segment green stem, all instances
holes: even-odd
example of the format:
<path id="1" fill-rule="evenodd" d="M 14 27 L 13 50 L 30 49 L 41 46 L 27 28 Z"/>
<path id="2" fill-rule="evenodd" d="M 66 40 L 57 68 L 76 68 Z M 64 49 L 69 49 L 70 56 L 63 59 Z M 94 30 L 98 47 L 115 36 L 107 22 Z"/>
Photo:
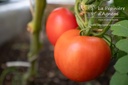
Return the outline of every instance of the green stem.
<path id="1" fill-rule="evenodd" d="M 4 79 L 6 78 L 7 74 L 11 73 L 16 72 L 17 69 L 14 67 L 9 67 L 11 68 L 7 68 L 1 73 L 0 78 L 0 85 L 3 85 Z"/>
<path id="2" fill-rule="evenodd" d="M 78 8 L 79 10 L 78 6 L 79 8 L 80 0 L 76 0 L 75 7 L 74 6 L 76 18 L 78 24 L 80 28 L 80 29 L 85 28 L 84 26 L 84 22 L 80 16 L 79 13 Z"/>
<path id="3" fill-rule="evenodd" d="M 92 13 L 97 10 L 99 9 L 97 9 L 99 5 L 100 6 L 103 2 L 103 0 L 102 1 L 94 0 L 76 0 L 75 6 L 75 10 L 76 18 L 78 24 L 81 30 L 80 33 L 80 35 L 86 35 L 84 36 L 92 35 L 92 25 L 94 22 L 95 18 L 93 18 L 97 15 L 96 14 L 95 12 L 91 17 L 92 18 L 88 18 L 87 16 L 87 13 L 85 12 L 88 12 L 90 10 L 91 13 L 92 11 Z M 107 31 L 109 27 L 106 27 L 101 34 L 97 34 L 99 35 L 93 33 L 93 35 L 98 36 L 103 34 Z M 84 8 L 86 9 L 84 10 L 83 11 L 81 7 L 81 5 L 85 5 L 83 6 L 82 7 L 83 7 L 87 7 L 88 8 Z M 89 8 L 88 7 L 93 6 L 92 5 L 96 6 L 91 9 L 87 9 Z M 83 15 L 80 15 L 81 12 L 84 13 L 84 18 L 83 20 Z"/>
<path id="4" fill-rule="evenodd" d="M 45 8 L 46 4 L 46 0 L 36 0 L 35 15 L 34 13 L 35 16 L 33 18 L 33 22 L 32 20 L 33 24 L 33 32 L 31 40 L 31 46 L 29 54 L 29 58 L 35 56 L 33 55 L 37 54 L 37 52 L 38 52 L 40 48 L 40 44 L 39 37 L 42 24 L 42 18 Z"/>
<path id="5" fill-rule="evenodd" d="M 42 24 L 42 18 L 45 8 L 46 4 L 46 0 L 36 0 L 35 15 L 33 19 L 33 25 L 34 29 L 33 27 L 33 32 L 31 40 L 31 44 L 30 51 L 28 56 L 29 60 L 31 63 L 30 71 L 30 75 L 36 75 L 36 69 L 33 68 L 36 67 L 35 65 L 37 61 L 37 59 L 36 61 L 37 55 L 40 49 L 40 42 L 39 37 Z"/>
<path id="6" fill-rule="evenodd" d="M 33 29 L 32 27 L 33 32 L 31 38 L 30 52 L 28 54 L 28 59 L 31 64 L 30 68 L 28 70 L 23 77 L 22 85 L 26 85 L 28 81 L 29 82 L 30 81 L 29 78 L 34 77 L 36 77 L 37 73 L 37 61 L 38 53 L 41 47 L 39 46 L 41 45 L 40 42 L 40 38 L 39 37 L 42 25 L 42 19 L 43 15 L 46 5 L 46 0 L 36 0 L 35 5 L 35 13 L 33 17 L 33 22 L 32 20 L 33 27 L 32 25 Z"/>
<path id="7" fill-rule="evenodd" d="M 46 5 L 46 0 L 36 0 L 35 14 L 34 19 L 33 17 L 34 28 L 34 32 L 39 33 L 41 29 L 42 22 L 42 18 Z"/>
<path id="8" fill-rule="evenodd" d="M 111 20 L 108 24 L 103 30 L 102 32 L 96 33 L 93 32 L 92 35 L 95 36 L 99 37 L 103 37 L 103 36 L 109 29 L 113 19 L 114 19 L 115 16 L 113 16 Z"/>
<path id="9" fill-rule="evenodd" d="M 87 2 L 87 0 L 83 0 L 84 1 L 76 0 L 76 3 L 75 3 L 75 14 L 76 14 L 76 19 L 78 24 L 81 30 L 80 35 L 86 35 L 87 34 L 87 31 L 86 30 L 88 30 L 87 27 L 88 26 L 88 18 L 87 19 L 86 10 L 84 10 L 85 11 L 85 14 L 84 14 L 84 19 L 82 19 L 82 17 L 80 16 L 80 13 L 81 11 L 79 7 L 80 7 L 81 3 L 86 3 Z M 87 6 L 86 7 L 87 7 Z M 86 8 L 85 8 L 86 9 Z M 83 10 L 82 11 L 83 11 Z"/>
<path id="10" fill-rule="evenodd" d="M 33 56 L 37 54 L 39 52 L 40 46 L 39 33 L 33 33 L 31 36 L 31 41 L 30 50 L 28 55 L 29 61 L 32 61 Z"/>

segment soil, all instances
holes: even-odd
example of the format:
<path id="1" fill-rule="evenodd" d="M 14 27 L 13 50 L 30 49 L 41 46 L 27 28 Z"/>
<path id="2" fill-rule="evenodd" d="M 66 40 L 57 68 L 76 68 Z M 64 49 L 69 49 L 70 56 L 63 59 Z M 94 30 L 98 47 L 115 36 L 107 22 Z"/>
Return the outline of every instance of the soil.
<path id="1" fill-rule="evenodd" d="M 39 54 L 38 59 L 38 75 L 34 81 L 34 83 L 30 85 L 34 85 L 65 85 L 109 85 L 109 81 L 111 76 L 113 72 L 112 68 L 110 68 L 103 74 L 98 78 L 94 80 L 87 82 L 75 82 L 68 79 L 60 72 L 55 63 L 53 55 L 53 48 L 54 48 L 49 42 L 46 35 L 43 29 L 43 32 L 41 34 L 41 39 L 43 43 L 43 46 Z M 27 61 L 27 55 L 29 51 L 30 43 L 30 37 L 31 37 L 29 33 L 25 30 L 23 32 L 7 42 L 0 46 L 0 74 L 1 74 L 3 70 L 7 68 L 6 65 L 7 62 L 14 61 Z M 5 80 L 5 84 L 3 85 L 12 85 L 10 84 L 11 78 L 10 74 L 9 76 L 6 76 Z"/>

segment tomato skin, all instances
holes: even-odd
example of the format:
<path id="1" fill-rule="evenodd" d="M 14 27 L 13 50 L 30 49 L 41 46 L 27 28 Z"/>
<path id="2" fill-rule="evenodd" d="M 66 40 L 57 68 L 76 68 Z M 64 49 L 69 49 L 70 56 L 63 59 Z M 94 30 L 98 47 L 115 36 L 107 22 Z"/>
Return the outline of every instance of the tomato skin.
<path id="1" fill-rule="evenodd" d="M 103 73 L 109 64 L 111 57 L 111 52 L 108 44 L 102 39 L 97 37 L 85 36 L 81 36 L 79 35 L 79 31 L 75 31 L 71 30 L 66 32 L 58 39 L 58 40 L 55 46 L 54 51 L 54 55 L 55 61 L 58 67 L 65 76 L 74 81 L 81 82 L 89 81 L 96 78 L 97 77 L 102 73 Z M 68 38 L 69 36 L 69 40 Z"/>
<path id="2" fill-rule="evenodd" d="M 61 7 L 54 9 L 50 14 L 48 17 L 46 24 L 46 33 L 49 40 L 53 46 L 54 46 L 57 40 L 61 35 L 62 34 L 66 31 L 72 29 L 76 29 L 78 27 L 75 16 L 73 13 L 66 8 L 62 7 Z"/>

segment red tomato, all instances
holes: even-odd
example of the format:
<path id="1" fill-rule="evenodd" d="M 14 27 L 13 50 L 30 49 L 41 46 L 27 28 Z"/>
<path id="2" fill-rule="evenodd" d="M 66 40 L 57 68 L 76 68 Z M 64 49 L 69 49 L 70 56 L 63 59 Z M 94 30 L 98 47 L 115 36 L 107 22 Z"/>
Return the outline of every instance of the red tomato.
<path id="1" fill-rule="evenodd" d="M 101 38 L 90 36 L 80 36 L 78 30 L 70 30 L 61 35 L 61 36 L 58 40 L 55 46 L 54 51 L 54 55 L 55 61 L 58 67 L 65 76 L 74 81 L 80 82 L 87 81 L 91 80 L 97 77 L 102 73 L 103 73 L 109 64 L 111 57 L 111 53 L 109 45 Z"/>
<path id="2" fill-rule="evenodd" d="M 46 33 L 48 37 L 48 38 L 52 45 L 56 45 L 55 44 L 57 40 L 60 36 L 62 34 L 66 31 L 72 29 L 76 29 L 78 26 L 76 20 L 76 19 L 73 13 L 66 8 L 60 7 L 58 8 L 57 8 L 51 12 L 49 16 L 48 17 L 46 24 Z"/>

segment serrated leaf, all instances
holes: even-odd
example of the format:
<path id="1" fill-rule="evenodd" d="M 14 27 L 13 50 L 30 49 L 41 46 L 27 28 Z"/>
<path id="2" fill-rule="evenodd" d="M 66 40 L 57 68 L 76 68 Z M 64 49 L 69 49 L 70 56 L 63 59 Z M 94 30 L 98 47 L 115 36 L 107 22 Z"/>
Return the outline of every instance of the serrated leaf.
<path id="1" fill-rule="evenodd" d="M 126 54 L 127 56 L 127 53 L 123 51 L 119 50 L 121 51 L 118 51 L 116 59 L 117 58 L 118 59 L 125 56 Z"/>
<path id="2" fill-rule="evenodd" d="M 117 72 L 115 72 L 115 73 L 112 77 L 110 83 L 110 85 L 128 85 L 128 75 L 126 74 L 121 74 Z"/>
<path id="3" fill-rule="evenodd" d="M 128 44 L 128 39 L 123 39 L 121 40 L 116 43 L 116 47 L 121 50 L 127 53 L 128 53 L 128 46 L 127 48 Z"/>
<path id="4" fill-rule="evenodd" d="M 119 59 L 116 63 L 114 67 L 115 67 L 116 71 L 120 72 L 121 73 L 128 73 L 128 55 L 125 56 Z"/>
<path id="5" fill-rule="evenodd" d="M 128 37 L 128 20 L 125 20 L 118 22 L 111 26 L 112 34 L 115 35 L 126 37 Z"/>

